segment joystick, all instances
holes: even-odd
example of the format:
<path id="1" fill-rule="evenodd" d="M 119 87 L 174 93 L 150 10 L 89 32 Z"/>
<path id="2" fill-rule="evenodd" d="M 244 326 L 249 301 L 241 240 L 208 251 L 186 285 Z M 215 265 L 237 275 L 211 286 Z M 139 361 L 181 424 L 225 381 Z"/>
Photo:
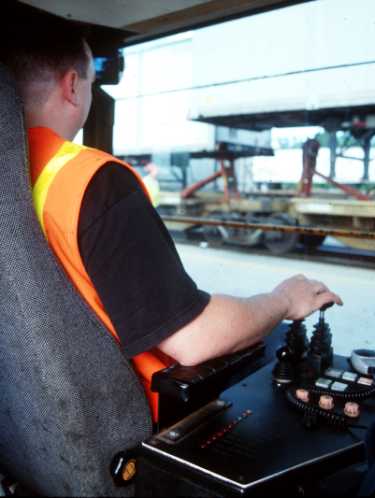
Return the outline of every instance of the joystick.
<path id="1" fill-rule="evenodd" d="M 284 385 L 289 384 L 294 381 L 295 375 L 295 370 L 293 365 L 294 361 L 293 359 L 294 357 L 292 352 L 287 345 L 278 349 L 276 353 L 278 360 L 272 372 L 274 382 L 279 385 Z"/>
<path id="2" fill-rule="evenodd" d="M 329 303 L 320 308 L 320 314 L 318 323 L 314 327 L 314 331 L 311 340 L 308 355 L 308 360 L 316 375 L 322 374 L 326 369 L 332 365 L 333 359 L 332 336 L 329 325 L 325 322 L 325 311 L 335 303 Z"/>
<path id="3" fill-rule="evenodd" d="M 293 356 L 294 361 L 297 362 L 302 359 L 302 358 L 307 351 L 309 346 L 309 343 L 307 337 L 307 333 L 305 325 L 303 320 L 293 321 L 289 327 L 288 331 L 286 335 L 286 344 Z"/>
<path id="4" fill-rule="evenodd" d="M 302 319 L 291 323 L 287 332 L 285 345 L 278 350 L 276 354 L 278 359 L 278 361 L 273 371 L 273 375 L 274 381 L 278 384 L 286 384 L 295 381 L 304 357 L 309 345 L 306 328 Z"/>

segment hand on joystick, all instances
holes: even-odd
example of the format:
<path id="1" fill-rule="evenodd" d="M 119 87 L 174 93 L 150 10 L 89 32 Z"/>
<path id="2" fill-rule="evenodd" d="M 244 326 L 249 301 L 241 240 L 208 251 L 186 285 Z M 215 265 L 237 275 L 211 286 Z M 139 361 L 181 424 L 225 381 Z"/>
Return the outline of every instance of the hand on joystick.
<path id="1" fill-rule="evenodd" d="M 284 319 L 291 320 L 301 320 L 330 303 L 335 303 L 339 305 L 343 304 L 341 298 L 336 294 L 330 291 L 326 285 L 320 281 L 307 279 L 304 275 L 298 275 L 284 281 L 275 288 L 272 293 L 280 297 L 285 305 L 286 314 Z"/>

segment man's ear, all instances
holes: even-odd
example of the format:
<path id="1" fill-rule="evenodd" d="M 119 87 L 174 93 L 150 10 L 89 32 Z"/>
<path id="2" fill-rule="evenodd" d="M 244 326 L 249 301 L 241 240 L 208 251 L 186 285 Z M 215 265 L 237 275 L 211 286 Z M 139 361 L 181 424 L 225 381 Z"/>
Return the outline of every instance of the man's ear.
<path id="1" fill-rule="evenodd" d="M 64 99 L 74 106 L 78 106 L 79 103 L 78 92 L 79 77 L 76 71 L 71 69 L 66 72 L 62 78 L 61 83 L 62 90 Z"/>

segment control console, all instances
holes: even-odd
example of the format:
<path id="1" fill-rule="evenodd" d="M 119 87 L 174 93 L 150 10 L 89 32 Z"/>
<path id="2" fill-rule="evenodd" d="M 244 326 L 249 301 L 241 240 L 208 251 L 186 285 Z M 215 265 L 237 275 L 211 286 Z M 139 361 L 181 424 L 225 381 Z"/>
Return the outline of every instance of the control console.
<path id="1" fill-rule="evenodd" d="M 173 496 L 264 496 L 282 491 L 298 495 L 306 484 L 310 484 L 347 466 L 365 459 L 364 437 L 365 431 L 373 421 L 375 385 L 372 376 L 355 372 L 347 358 L 334 355 L 330 328 L 325 317 L 328 306 L 321 310 L 310 340 L 303 320 L 283 325 L 264 343 L 232 356 L 218 359 L 193 368 L 175 365 L 157 374 L 153 380 L 153 387 L 160 394 L 161 422 L 159 431 L 142 444 L 138 490 L 140 497 L 150 493 Z"/>
<path id="2" fill-rule="evenodd" d="M 315 427 L 324 422 L 344 429 L 348 427 L 361 427 L 360 422 L 361 409 L 360 402 L 369 398 L 375 394 L 375 384 L 372 376 L 360 374 L 353 372 L 350 362 L 343 368 L 333 368 L 334 358 L 330 328 L 325 318 L 325 313 L 333 304 L 328 304 L 321 309 L 319 319 L 314 328 L 311 341 L 308 341 L 306 328 L 303 321 L 292 322 L 286 335 L 285 345 L 277 350 L 277 362 L 273 370 L 273 381 L 280 387 L 284 389 L 286 399 L 292 407 L 301 412 L 305 426 L 309 428 Z"/>

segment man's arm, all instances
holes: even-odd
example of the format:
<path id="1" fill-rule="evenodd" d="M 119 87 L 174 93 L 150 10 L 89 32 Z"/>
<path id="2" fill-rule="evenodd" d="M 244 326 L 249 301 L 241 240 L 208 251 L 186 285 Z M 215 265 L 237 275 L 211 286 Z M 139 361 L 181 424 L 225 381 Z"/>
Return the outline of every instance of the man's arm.
<path id="1" fill-rule="evenodd" d="M 109 165 L 97 173 L 87 189 L 82 205 L 79 228 L 79 239 L 81 254 L 86 268 L 124 346 L 125 354 L 130 357 L 156 347 L 183 364 L 191 365 L 244 348 L 259 341 L 283 319 L 295 319 L 305 317 L 327 302 L 342 302 L 321 283 L 298 276 L 284 282 L 270 293 L 243 299 L 222 295 L 210 296 L 198 290 L 195 284 L 185 272 L 172 240 L 163 223 L 142 192 L 133 175 L 118 164 Z"/>
<path id="2" fill-rule="evenodd" d="M 194 320 L 159 344 L 159 349 L 183 365 L 190 366 L 196 365 L 209 359 L 240 350 L 259 342 L 281 321 L 285 319 L 296 320 L 304 318 L 320 308 L 325 304 L 332 302 L 342 305 L 340 297 L 330 291 L 323 283 L 313 280 L 309 280 L 302 275 L 298 275 L 283 282 L 271 292 L 243 299 L 222 295 L 213 295 L 209 303 L 200 315 Z"/>
<path id="3" fill-rule="evenodd" d="M 170 235 L 159 216 L 146 197 L 134 175 L 117 163 L 108 163 L 95 174 L 86 191 L 82 204 L 78 231 L 80 251 L 87 272 L 123 345 L 124 354 L 130 358 L 140 353 L 153 349 L 163 340 L 195 319 L 202 311 L 210 300 L 210 295 L 200 290 L 185 271 Z"/>

